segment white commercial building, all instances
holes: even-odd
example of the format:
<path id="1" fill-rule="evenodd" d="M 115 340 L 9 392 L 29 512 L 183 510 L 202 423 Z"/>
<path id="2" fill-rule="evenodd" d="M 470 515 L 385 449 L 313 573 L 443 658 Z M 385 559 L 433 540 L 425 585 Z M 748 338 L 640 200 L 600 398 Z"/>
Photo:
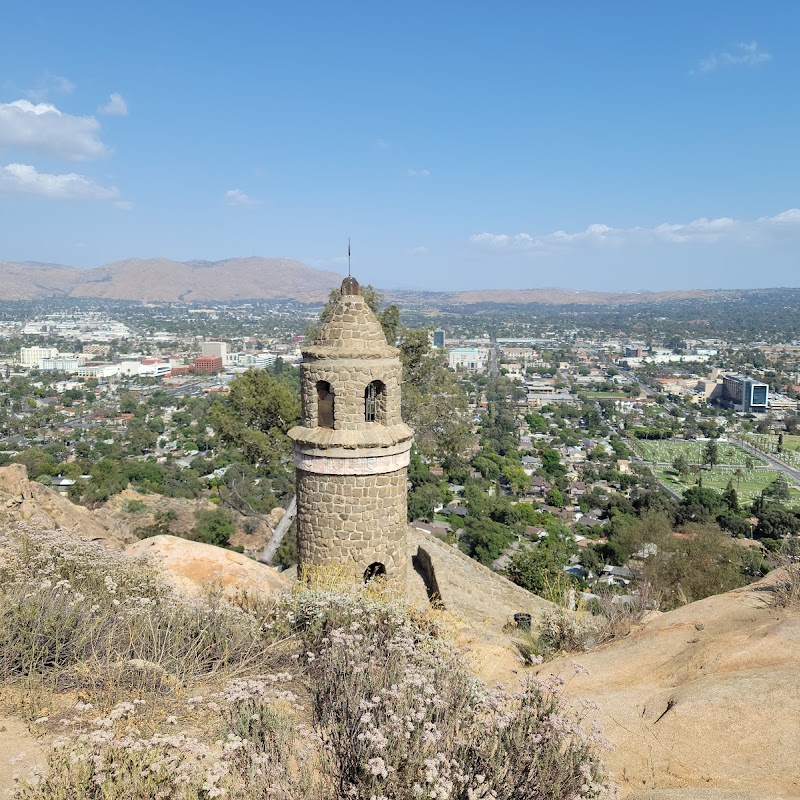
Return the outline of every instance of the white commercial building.
<path id="1" fill-rule="evenodd" d="M 233 363 L 238 367 L 262 369 L 275 363 L 277 358 L 276 354 L 268 352 L 256 353 L 251 353 L 241 352 L 236 354 L 236 361 Z"/>
<path id="2" fill-rule="evenodd" d="M 33 346 L 29 347 L 22 347 L 20 350 L 19 362 L 22 366 L 30 368 L 39 367 L 39 362 L 43 359 L 55 358 L 58 354 L 58 348 L 52 347 L 46 347 Z"/>
<path id="3" fill-rule="evenodd" d="M 118 363 L 119 375 L 134 377 L 162 377 L 171 371 L 172 367 L 170 363 L 166 362 L 144 363 L 140 361 L 130 360 L 126 360 Z"/>
<path id="4" fill-rule="evenodd" d="M 227 357 L 227 343 L 220 341 L 206 341 L 201 343 L 201 355 L 206 356 L 215 356 L 221 358 L 224 364 L 226 363 Z"/>
<path id="5" fill-rule="evenodd" d="M 452 348 L 448 354 L 448 364 L 450 368 L 456 370 L 460 369 L 472 372 L 482 372 L 486 370 L 489 357 L 489 348 Z"/>
<path id="6" fill-rule="evenodd" d="M 77 373 L 78 377 L 94 378 L 103 379 L 113 377 L 119 374 L 119 365 L 111 363 L 103 363 L 101 364 L 92 364 L 79 367 Z"/>
<path id="7" fill-rule="evenodd" d="M 58 356 L 56 357 L 42 358 L 39 362 L 39 369 L 43 371 L 54 371 L 72 373 L 76 373 L 85 360 L 81 357 L 73 356 Z"/>

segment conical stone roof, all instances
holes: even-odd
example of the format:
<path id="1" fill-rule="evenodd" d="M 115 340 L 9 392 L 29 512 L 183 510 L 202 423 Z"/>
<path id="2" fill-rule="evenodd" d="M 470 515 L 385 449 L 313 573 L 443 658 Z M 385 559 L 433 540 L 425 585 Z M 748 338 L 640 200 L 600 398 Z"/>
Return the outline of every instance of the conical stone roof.
<path id="1" fill-rule="evenodd" d="M 341 292 L 332 309 L 329 318 L 322 324 L 316 337 L 310 346 L 303 348 L 303 356 L 320 359 L 335 358 L 384 358 L 397 356 L 399 351 L 387 343 L 381 324 L 360 293 L 359 285 L 354 278 L 348 277 L 343 281 Z"/>

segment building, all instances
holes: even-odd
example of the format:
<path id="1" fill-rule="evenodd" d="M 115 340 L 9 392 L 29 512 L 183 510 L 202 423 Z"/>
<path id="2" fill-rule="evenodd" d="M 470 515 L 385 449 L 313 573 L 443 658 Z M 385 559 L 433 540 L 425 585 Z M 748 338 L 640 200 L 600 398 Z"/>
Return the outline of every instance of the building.
<path id="1" fill-rule="evenodd" d="M 798 401 L 794 400 L 783 394 L 773 392 L 770 394 L 768 403 L 770 411 L 791 412 L 795 412 L 798 408 Z"/>
<path id="2" fill-rule="evenodd" d="M 722 404 L 736 410 L 751 413 L 767 413 L 769 400 L 769 388 L 767 384 L 743 376 L 727 374 L 723 376 L 721 399 Z"/>
<path id="3" fill-rule="evenodd" d="M 627 345 L 624 348 L 624 358 L 642 358 L 643 352 L 641 346 Z"/>
<path id="4" fill-rule="evenodd" d="M 227 359 L 227 343 L 219 341 L 205 341 L 201 343 L 201 356 L 216 356 L 220 358 L 224 364 Z"/>
<path id="5" fill-rule="evenodd" d="M 223 371 L 223 361 L 220 356 L 208 355 L 203 355 L 194 359 L 194 371 L 198 373 L 215 374 Z"/>
<path id="6" fill-rule="evenodd" d="M 231 354 L 227 361 L 228 365 L 240 368 L 246 368 L 263 369 L 274 364 L 277 359 L 276 353 L 266 352 L 257 353 L 245 352 L 240 352 L 235 354 Z"/>
<path id="7" fill-rule="evenodd" d="M 458 370 L 462 370 L 479 373 L 484 372 L 487 368 L 489 356 L 489 348 L 452 348 L 448 354 L 448 365 L 451 369 Z"/>
<path id="8" fill-rule="evenodd" d="M 444 330 L 434 330 L 433 335 L 433 344 L 434 348 L 444 349 L 446 345 L 446 335 Z"/>
<path id="9" fill-rule="evenodd" d="M 77 373 L 80 366 L 84 365 L 84 358 L 76 356 L 64 355 L 60 356 L 43 358 L 39 360 L 38 366 L 41 371 L 54 371 L 70 373 Z"/>
<path id="10" fill-rule="evenodd" d="M 54 347 L 44 347 L 33 346 L 29 347 L 23 347 L 20 349 L 19 362 L 23 367 L 32 368 L 39 368 L 40 361 L 43 359 L 57 358 L 58 354 L 58 348 Z"/>
<path id="11" fill-rule="evenodd" d="M 344 565 L 359 582 L 380 575 L 401 586 L 405 584 L 408 556 L 407 499 L 407 469 L 413 433 L 400 416 L 402 369 L 397 348 L 388 345 L 380 324 L 362 296 L 356 279 L 345 278 L 328 320 L 322 324 L 313 344 L 303 346 L 301 388 L 302 422 L 288 432 L 293 441 L 296 472 L 298 557 L 300 569 L 310 566 Z"/>
<path id="12" fill-rule="evenodd" d="M 77 373 L 78 377 L 101 379 L 105 379 L 119 375 L 119 365 L 112 363 L 90 363 L 78 368 Z"/>

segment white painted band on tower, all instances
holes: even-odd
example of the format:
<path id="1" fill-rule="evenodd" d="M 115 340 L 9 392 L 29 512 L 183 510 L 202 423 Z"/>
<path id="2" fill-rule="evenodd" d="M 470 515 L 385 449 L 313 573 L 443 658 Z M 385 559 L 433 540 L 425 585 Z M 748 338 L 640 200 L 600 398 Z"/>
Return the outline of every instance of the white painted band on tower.
<path id="1" fill-rule="evenodd" d="M 295 450 L 294 455 L 294 466 L 298 469 L 312 473 L 330 475 L 374 475 L 393 472 L 397 470 L 408 466 L 410 459 L 410 448 L 403 452 L 378 456 L 351 458 L 340 458 L 311 455 Z"/>

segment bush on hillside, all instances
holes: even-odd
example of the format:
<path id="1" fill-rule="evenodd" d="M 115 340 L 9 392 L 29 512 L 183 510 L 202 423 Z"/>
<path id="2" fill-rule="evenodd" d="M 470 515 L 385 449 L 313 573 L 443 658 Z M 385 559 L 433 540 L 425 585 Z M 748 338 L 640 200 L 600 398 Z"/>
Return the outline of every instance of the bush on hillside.
<path id="1" fill-rule="evenodd" d="M 585 733 L 584 720 L 567 708 L 556 683 L 528 680 L 517 693 L 487 689 L 471 674 L 461 652 L 450 643 L 435 612 L 415 610 L 391 594 L 380 581 L 361 588 L 310 588 L 247 608 L 184 606 L 143 563 L 49 534 L 40 539 L 27 533 L 0 541 L 7 560 L 0 603 L 0 645 L 4 677 L 21 680 L 35 672 L 52 674 L 56 688 L 77 688 L 93 700 L 97 654 L 104 654 L 102 664 L 148 663 L 152 672 L 169 676 L 161 685 L 174 714 L 160 719 L 145 687 L 121 680 L 126 696 L 104 713 L 74 699 L 69 734 L 51 756 L 46 778 L 19 786 L 18 800 L 43 800 L 54 797 L 191 800 L 225 797 L 240 800 L 339 800 L 367 798 L 463 800 L 592 800 L 608 796 L 596 732 Z M 179 720 L 192 728 L 192 737 L 179 732 Z"/>

